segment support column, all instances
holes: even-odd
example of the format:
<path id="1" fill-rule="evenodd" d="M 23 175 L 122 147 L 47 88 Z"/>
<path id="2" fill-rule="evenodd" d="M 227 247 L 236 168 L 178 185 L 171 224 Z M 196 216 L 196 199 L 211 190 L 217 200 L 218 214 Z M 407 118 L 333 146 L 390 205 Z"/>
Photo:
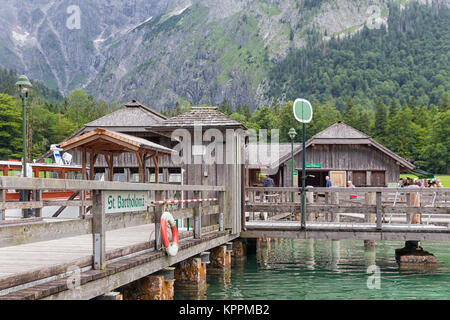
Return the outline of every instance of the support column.
<path id="1" fill-rule="evenodd" d="M 216 248 L 212 250 L 211 251 L 211 255 L 210 260 L 211 262 L 208 268 L 225 269 L 230 267 L 231 265 L 231 250 L 227 250 L 227 246 L 226 245 L 222 245 L 222 246 Z"/>
<path id="2" fill-rule="evenodd" d="M 181 296 L 184 298 L 193 299 L 203 299 L 206 292 L 207 286 L 206 280 L 207 270 L 206 263 L 203 263 L 201 257 L 195 257 L 183 261 L 179 263 L 176 267 L 175 272 L 175 289 L 176 295 Z"/>
<path id="3" fill-rule="evenodd" d="M 123 295 L 119 292 L 109 292 L 97 297 L 92 300 L 123 300 Z"/>
<path id="4" fill-rule="evenodd" d="M 397 262 L 401 268 L 414 268 L 418 266 L 436 266 L 437 260 L 433 254 L 426 251 L 420 246 L 420 241 L 414 241 L 409 240 L 405 242 L 405 247 L 400 249 L 396 249 L 395 252 Z M 412 193 L 407 194 L 407 205 L 411 207 L 420 207 L 420 193 Z M 415 224 L 419 224 L 421 219 L 419 212 L 415 213 L 409 213 L 407 219 L 408 223 Z M 406 188 L 418 188 L 418 186 L 409 186 Z"/>
<path id="5" fill-rule="evenodd" d="M 367 192 L 365 195 L 365 201 L 366 205 L 375 206 L 376 206 L 376 193 L 372 192 Z M 371 223 L 375 223 L 376 221 L 376 214 L 368 213 L 366 213 L 365 218 L 365 222 Z M 375 240 L 364 240 L 364 247 L 367 248 L 371 248 L 375 247 Z"/>
<path id="6" fill-rule="evenodd" d="M 174 294 L 174 284 L 175 280 L 173 277 L 173 269 L 171 270 L 164 269 L 159 272 L 145 277 L 131 283 L 121 288 L 120 289 L 123 294 L 124 300 L 173 300 Z"/>
<path id="7" fill-rule="evenodd" d="M 0 201 L 4 206 L 6 202 L 6 191 L 7 190 L 4 189 L 0 190 Z M 2 208 L 0 216 L 0 220 L 6 220 L 6 210 Z"/>

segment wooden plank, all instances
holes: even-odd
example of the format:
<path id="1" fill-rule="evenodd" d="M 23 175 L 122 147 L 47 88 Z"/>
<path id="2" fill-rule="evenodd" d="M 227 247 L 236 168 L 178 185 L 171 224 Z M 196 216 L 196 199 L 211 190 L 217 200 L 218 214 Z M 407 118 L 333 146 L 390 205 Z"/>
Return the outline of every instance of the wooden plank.
<path id="1" fill-rule="evenodd" d="M 377 192 L 376 195 L 376 221 L 377 229 L 381 229 L 382 227 L 382 207 L 381 196 L 381 192 Z"/>
<path id="2" fill-rule="evenodd" d="M 167 190 L 172 191 L 224 191 L 226 187 L 222 186 L 192 185 L 160 184 L 127 183 L 123 182 L 119 183 L 118 182 L 100 181 L 61 179 L 48 179 L 34 178 L 12 177 L 0 177 L 0 189 L 21 189 L 34 190 L 38 189 L 47 190 L 120 190 L 149 191 L 154 191 L 158 190 L 165 191 Z"/>
<path id="3" fill-rule="evenodd" d="M 194 237 L 195 239 L 199 239 L 201 238 L 202 218 L 202 208 L 198 202 L 194 204 L 194 209 L 193 207 L 194 213 Z M 194 193 L 194 198 L 201 198 L 201 193 L 197 191 L 195 192 Z"/>
<path id="4" fill-rule="evenodd" d="M 92 213 L 93 214 L 92 225 L 93 245 L 93 249 L 94 261 L 93 268 L 96 270 L 104 270 L 106 267 L 106 253 L 105 234 L 106 230 L 105 221 L 105 193 L 102 191 L 92 191 L 93 204 Z"/>
<path id="5" fill-rule="evenodd" d="M 38 201 L 38 202 L 42 201 L 42 190 L 34 190 L 33 193 L 33 200 Z M 35 217 L 42 217 L 42 209 L 40 208 L 36 208 L 35 211 Z"/>
<path id="6" fill-rule="evenodd" d="M 91 299 L 100 295 L 153 273 L 157 271 L 187 259 L 200 253 L 224 244 L 237 238 L 237 236 L 227 235 L 218 232 L 213 238 L 202 240 L 196 240 L 186 244 L 186 247 L 181 247 L 179 253 L 174 257 L 168 257 L 163 254 L 151 253 L 145 254 L 141 256 L 144 263 L 139 263 L 134 267 L 85 283 L 79 292 L 82 296 L 76 296 L 77 292 L 73 290 L 66 290 L 45 298 L 47 300 L 61 300 L 82 299 Z M 157 255 L 152 259 L 151 257 Z"/>
<path id="7" fill-rule="evenodd" d="M 21 202 L 17 202 L 13 201 L 15 202 L 8 202 L 0 203 L 0 210 L 19 209 L 26 209 L 41 208 L 45 207 L 43 201 L 37 201 Z"/>
<path id="8" fill-rule="evenodd" d="M 83 205 L 83 201 L 81 200 L 43 200 L 43 205 L 44 207 L 53 206 L 57 206 L 72 207 L 70 206 L 78 207 Z M 92 200 L 85 200 L 84 205 L 87 206 L 91 206 L 92 204 Z M 51 217 L 55 217 L 57 216 L 53 216 Z"/>

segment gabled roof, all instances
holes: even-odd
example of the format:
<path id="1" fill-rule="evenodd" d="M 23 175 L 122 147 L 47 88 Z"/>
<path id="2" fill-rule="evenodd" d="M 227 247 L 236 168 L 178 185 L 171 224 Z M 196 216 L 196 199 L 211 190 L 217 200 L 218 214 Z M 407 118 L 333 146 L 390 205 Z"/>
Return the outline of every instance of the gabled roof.
<path id="1" fill-rule="evenodd" d="M 121 133 L 98 128 L 89 132 L 68 140 L 60 144 L 60 147 L 66 150 L 85 148 L 94 150 L 100 153 L 104 152 L 109 153 L 119 154 L 123 152 L 142 152 L 155 151 L 161 154 L 166 154 L 170 155 L 173 151 L 173 150 L 155 143 L 142 138 Z"/>
<path id="2" fill-rule="evenodd" d="M 153 124 L 162 122 L 168 118 L 165 116 L 135 100 L 130 101 L 132 102 L 126 104 L 124 107 L 119 109 L 114 112 L 104 116 L 91 122 L 86 124 L 85 127 L 110 127 L 108 128 L 117 127 L 146 127 Z"/>
<path id="3" fill-rule="evenodd" d="M 223 113 L 219 112 L 217 107 L 192 107 L 190 111 L 149 126 L 148 130 L 166 129 L 170 130 L 180 128 L 194 128 L 194 126 L 201 126 L 204 128 L 223 128 L 227 127 L 232 128 L 246 128 L 240 123 L 231 119 Z"/>
<path id="4" fill-rule="evenodd" d="M 270 168 L 274 167 L 274 164 L 278 162 L 278 159 L 286 157 L 290 158 L 291 154 L 291 143 L 278 143 L 274 144 L 268 143 L 260 143 L 252 142 L 248 143 L 245 149 L 245 155 L 246 163 L 249 169 L 261 169 Z M 300 146 L 300 143 L 294 143 L 294 150 Z"/>
<path id="5" fill-rule="evenodd" d="M 395 160 L 400 163 L 400 165 L 410 170 L 416 168 L 413 164 L 398 155 L 384 146 L 377 142 L 372 138 L 364 133 L 348 125 L 341 122 L 337 122 L 329 127 L 310 138 L 306 143 L 306 148 L 315 144 L 364 144 L 372 146 L 381 151 Z M 280 164 L 285 162 L 291 158 L 289 154 L 279 159 Z M 294 156 L 302 151 L 301 145 L 294 149 Z"/>

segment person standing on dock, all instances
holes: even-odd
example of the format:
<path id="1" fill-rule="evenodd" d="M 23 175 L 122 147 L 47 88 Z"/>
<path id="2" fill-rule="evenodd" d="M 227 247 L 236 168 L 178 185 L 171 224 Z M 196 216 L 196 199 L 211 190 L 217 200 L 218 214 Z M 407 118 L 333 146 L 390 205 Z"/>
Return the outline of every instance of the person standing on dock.
<path id="1" fill-rule="evenodd" d="M 28 201 L 30 201 L 31 195 L 31 190 L 19 190 L 19 201 L 24 201 L 24 195 L 27 194 L 28 196 Z M 27 173 L 26 174 L 27 178 L 31 178 L 33 177 L 33 173 L 31 165 L 27 164 L 26 169 Z M 28 217 L 33 217 L 34 213 L 33 214 L 33 209 L 29 208 L 28 211 Z M 24 177 L 23 169 L 20 174 L 20 177 Z M 23 167 L 23 157 L 21 160 Z"/>
<path id="2" fill-rule="evenodd" d="M 266 188 L 272 188 L 276 185 L 274 185 L 274 180 L 267 175 L 269 174 L 265 174 L 264 177 L 264 182 L 263 187 Z M 268 192 L 266 191 L 263 193 L 266 195 L 265 198 L 266 202 L 268 200 L 268 196 L 267 198 Z"/>
<path id="3" fill-rule="evenodd" d="M 326 187 L 329 188 L 327 187 L 332 187 L 332 182 L 329 177 L 330 176 L 326 176 L 325 180 L 326 178 Z"/>

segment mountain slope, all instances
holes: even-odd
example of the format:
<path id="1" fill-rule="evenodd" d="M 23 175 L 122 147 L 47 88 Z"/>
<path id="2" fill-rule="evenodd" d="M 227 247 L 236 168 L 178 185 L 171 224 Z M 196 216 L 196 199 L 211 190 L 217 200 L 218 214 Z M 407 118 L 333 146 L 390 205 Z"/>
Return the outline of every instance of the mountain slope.
<path id="1" fill-rule="evenodd" d="M 71 14 L 68 9 L 75 2 L 67 0 L 3 0 L 0 16 L 0 65 L 42 80 L 49 87 L 65 94 L 78 87 L 86 88 L 89 92 L 109 101 L 116 100 L 122 103 L 133 98 L 159 109 L 172 106 L 178 101 L 187 100 L 194 104 L 218 104 L 226 98 L 232 105 L 248 103 L 253 108 L 274 98 L 266 95 L 269 88 L 267 77 L 269 70 L 285 59 L 290 51 L 304 47 L 310 37 L 338 36 L 355 32 L 368 23 L 386 23 L 388 0 L 199 0 L 101 0 L 77 1 L 80 11 L 80 29 L 67 29 L 67 21 Z M 408 0 L 395 0 L 403 5 Z M 449 6 L 450 0 L 440 0 Z M 312 29 L 321 32 L 319 36 Z"/>

